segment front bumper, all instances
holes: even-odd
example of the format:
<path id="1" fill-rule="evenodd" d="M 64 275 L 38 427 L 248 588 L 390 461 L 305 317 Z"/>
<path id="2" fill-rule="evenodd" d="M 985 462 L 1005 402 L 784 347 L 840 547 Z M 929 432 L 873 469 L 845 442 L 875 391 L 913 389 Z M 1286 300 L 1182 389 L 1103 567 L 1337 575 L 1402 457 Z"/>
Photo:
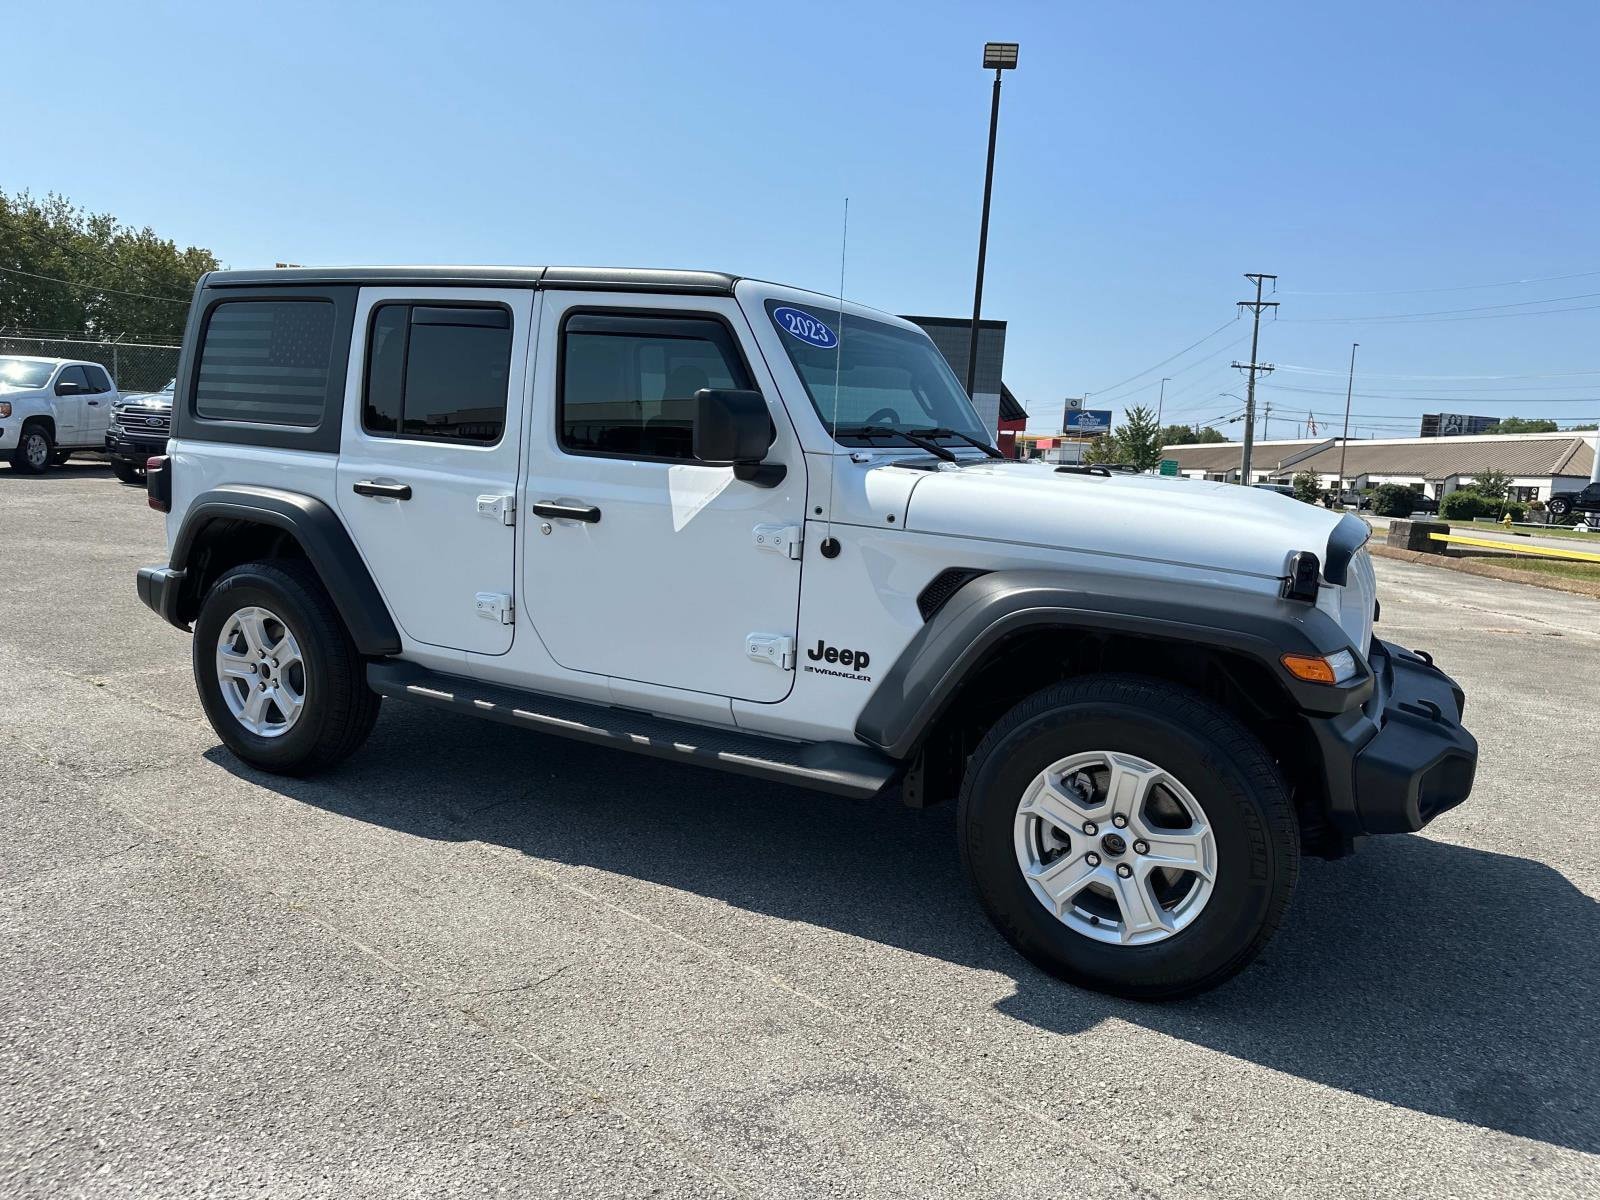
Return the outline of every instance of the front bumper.
<path id="1" fill-rule="evenodd" d="M 164 454 L 168 440 L 164 435 L 158 439 L 132 438 L 109 433 L 105 435 L 104 452 L 111 458 L 130 463 L 142 468 L 150 457 Z"/>
<path id="2" fill-rule="evenodd" d="M 1329 817 L 1336 828 L 1348 835 L 1413 832 L 1467 799 L 1473 785 L 1478 753 L 1476 739 L 1461 725 L 1465 693 L 1427 657 L 1376 639 L 1368 658 L 1374 677 L 1374 693 L 1358 711 L 1309 722 L 1321 747 L 1329 801 Z"/>
<path id="3" fill-rule="evenodd" d="M 136 584 L 140 600 L 169 623 L 181 629 L 188 630 L 188 624 L 179 617 L 179 602 L 186 572 L 161 565 L 139 568 Z"/>

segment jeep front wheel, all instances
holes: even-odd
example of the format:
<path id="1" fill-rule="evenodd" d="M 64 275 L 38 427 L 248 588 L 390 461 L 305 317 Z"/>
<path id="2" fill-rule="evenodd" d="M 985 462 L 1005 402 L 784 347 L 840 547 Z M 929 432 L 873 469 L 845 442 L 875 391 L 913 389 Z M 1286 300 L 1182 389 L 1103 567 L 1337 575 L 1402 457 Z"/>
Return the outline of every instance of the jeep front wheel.
<path id="1" fill-rule="evenodd" d="M 962 790 L 959 821 L 963 860 L 989 918 L 1018 950 L 1042 968 L 1080 986 L 1137 999 L 1174 999 L 1213 987 L 1242 969 L 1268 941 L 1284 916 L 1298 871 L 1298 831 L 1294 811 L 1276 766 L 1258 741 L 1227 712 L 1190 690 L 1149 678 L 1107 675 L 1060 683 L 1022 702 L 995 725 L 972 758 Z"/>
<path id="2" fill-rule="evenodd" d="M 246 762 L 274 773 L 306 774 L 331 766 L 355 751 L 364 742 L 376 719 L 381 699 L 366 686 L 363 663 L 330 598 L 310 567 L 294 559 L 244 564 L 223 574 L 207 592 L 194 627 L 193 666 L 200 698 L 213 729 L 231 751 Z"/>

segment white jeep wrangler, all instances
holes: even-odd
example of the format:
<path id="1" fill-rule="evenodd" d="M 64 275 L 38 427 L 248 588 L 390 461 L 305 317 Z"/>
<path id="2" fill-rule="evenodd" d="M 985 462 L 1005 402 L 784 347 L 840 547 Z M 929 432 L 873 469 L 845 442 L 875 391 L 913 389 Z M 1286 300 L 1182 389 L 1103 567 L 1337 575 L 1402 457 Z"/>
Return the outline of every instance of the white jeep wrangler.
<path id="1" fill-rule="evenodd" d="M 961 851 L 980 901 L 1014 947 L 1047 970 L 1082 985 L 1144 999 L 1191 994 L 1235 974 L 1259 951 L 1284 916 L 1302 852 L 1337 857 L 1361 834 L 1415 830 L 1468 796 L 1477 759 L 1459 688 L 1426 657 L 1372 639 L 1377 608 L 1363 522 L 1252 488 L 1003 461 L 938 349 L 908 321 L 816 294 L 717 273 L 556 268 L 350 268 L 211 273 L 199 283 L 182 354 L 168 457 L 149 470 L 150 504 L 168 513 L 169 562 L 139 572 L 140 597 L 172 624 L 192 629 L 196 686 L 217 735 L 239 757 L 266 770 L 300 774 L 329 767 L 361 746 L 385 697 L 725 771 L 770 781 L 865 798 L 894 793 L 913 806 L 958 800 Z"/>

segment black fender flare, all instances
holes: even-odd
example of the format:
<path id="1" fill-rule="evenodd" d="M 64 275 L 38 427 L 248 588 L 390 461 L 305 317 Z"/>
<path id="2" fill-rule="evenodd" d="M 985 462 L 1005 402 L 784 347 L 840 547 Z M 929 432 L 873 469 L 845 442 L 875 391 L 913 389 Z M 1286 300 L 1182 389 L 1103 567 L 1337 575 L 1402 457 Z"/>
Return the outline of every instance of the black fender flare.
<path id="1" fill-rule="evenodd" d="M 396 654 L 402 649 L 399 632 L 376 585 L 342 521 L 328 505 L 316 497 L 286 490 L 250 485 L 228 485 L 201 493 L 188 508 L 174 542 L 169 564 L 172 572 L 187 572 L 197 543 L 208 526 L 217 521 L 237 521 L 264 525 L 284 531 L 298 543 L 330 595 L 360 653 L 371 658 Z M 197 606 L 199 597 L 190 598 Z"/>
<path id="2" fill-rule="evenodd" d="M 1360 705 L 1371 694 L 1374 678 L 1364 662 L 1357 676 L 1342 685 L 1310 684 L 1294 678 L 1280 662 L 1285 653 L 1323 655 L 1349 648 L 1349 639 L 1334 620 L 1315 606 L 1261 593 L 1186 585 L 1168 589 L 1147 579 L 1097 576 L 1077 580 L 1060 570 L 994 571 L 967 582 L 919 631 L 886 674 L 858 718 L 855 730 L 858 739 L 897 759 L 909 758 L 970 673 L 979 668 L 1001 642 L 1023 632 L 1049 628 L 1085 633 L 1112 632 L 1214 648 L 1250 658 L 1268 669 L 1302 713 L 1331 716 Z"/>

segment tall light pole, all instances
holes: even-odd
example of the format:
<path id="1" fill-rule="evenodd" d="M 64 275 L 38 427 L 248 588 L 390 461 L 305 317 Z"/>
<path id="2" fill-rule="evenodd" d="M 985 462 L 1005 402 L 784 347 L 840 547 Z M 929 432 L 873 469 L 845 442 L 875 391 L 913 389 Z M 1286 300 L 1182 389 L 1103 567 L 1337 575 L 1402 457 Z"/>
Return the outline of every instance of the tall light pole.
<path id="1" fill-rule="evenodd" d="M 1352 343 L 1348 382 L 1347 387 L 1347 399 L 1344 420 L 1344 429 L 1341 441 L 1341 449 L 1339 473 L 1339 488 L 1342 496 L 1345 486 L 1345 463 L 1349 431 L 1349 425 L 1351 406 L 1351 400 L 1353 393 L 1353 378 L 1356 353 L 1359 343 Z"/>
<path id="2" fill-rule="evenodd" d="M 1018 43 L 991 42 L 984 45 L 983 67 L 996 71 L 994 79 L 976 273 L 973 314 L 969 342 L 966 387 L 970 398 L 975 390 L 977 353 L 995 153 L 1002 73 L 1018 65 Z"/>

